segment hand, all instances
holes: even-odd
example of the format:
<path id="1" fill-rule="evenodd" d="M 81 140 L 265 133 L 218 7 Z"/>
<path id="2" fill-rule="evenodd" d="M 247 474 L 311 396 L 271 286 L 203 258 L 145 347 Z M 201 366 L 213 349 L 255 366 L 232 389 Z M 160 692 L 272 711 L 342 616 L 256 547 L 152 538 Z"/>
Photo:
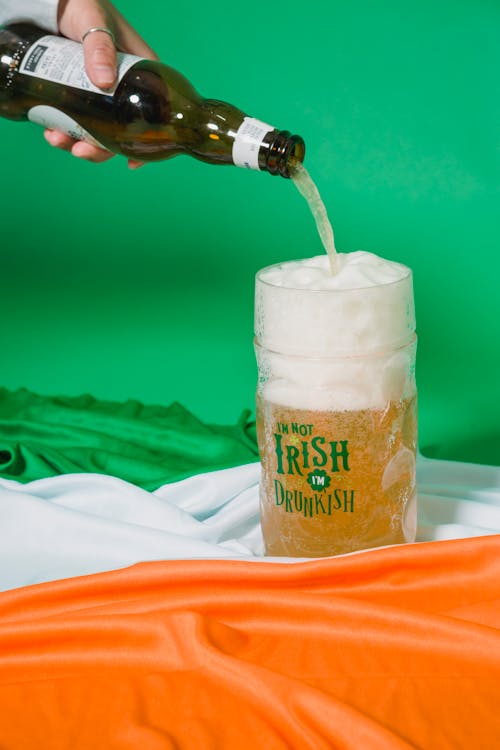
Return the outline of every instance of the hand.
<path id="1" fill-rule="evenodd" d="M 122 51 L 150 59 L 158 59 L 153 51 L 108 0 L 60 0 L 59 7 L 58 22 L 60 33 L 70 39 L 80 42 L 85 32 L 94 27 L 108 28 L 114 33 L 117 47 Z M 83 45 L 86 71 L 89 78 L 93 84 L 104 90 L 111 88 L 116 81 L 117 71 L 116 49 L 110 36 L 102 32 L 94 32 L 87 36 Z M 44 136 L 51 145 L 70 152 L 75 156 L 96 163 L 100 163 L 112 158 L 113 154 L 106 150 L 95 147 L 83 141 L 76 141 L 66 134 L 56 130 L 47 129 Z M 128 163 L 132 169 L 142 166 L 143 163 L 130 159 Z"/>

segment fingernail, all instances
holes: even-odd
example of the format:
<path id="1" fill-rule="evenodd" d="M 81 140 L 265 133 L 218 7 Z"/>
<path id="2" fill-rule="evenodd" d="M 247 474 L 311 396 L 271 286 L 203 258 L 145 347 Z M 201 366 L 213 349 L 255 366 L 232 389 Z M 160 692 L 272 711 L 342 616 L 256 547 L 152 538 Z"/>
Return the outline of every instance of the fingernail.
<path id="1" fill-rule="evenodd" d="M 94 76 L 96 83 L 100 86 L 104 86 L 108 87 L 112 86 L 115 80 L 116 74 L 114 68 L 110 66 L 102 65 L 95 65 L 94 68 Z"/>

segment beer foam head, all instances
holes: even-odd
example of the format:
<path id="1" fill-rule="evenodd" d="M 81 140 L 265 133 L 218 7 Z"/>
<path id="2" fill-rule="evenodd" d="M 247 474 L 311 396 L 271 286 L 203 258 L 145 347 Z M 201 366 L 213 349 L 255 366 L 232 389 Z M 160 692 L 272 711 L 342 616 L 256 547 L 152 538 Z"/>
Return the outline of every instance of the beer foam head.
<path id="1" fill-rule="evenodd" d="M 304 260 L 287 262 L 262 269 L 256 276 L 255 334 L 259 345 L 278 353 L 317 357 L 352 356 L 367 354 L 402 346 L 411 339 L 415 328 L 415 320 L 411 269 L 362 250 L 346 254 L 338 254 L 338 272 L 332 276 L 330 272 L 328 257 L 324 255 Z"/>
<path id="2" fill-rule="evenodd" d="M 368 252 L 359 251 L 338 256 L 338 273 L 331 275 L 327 255 L 299 261 L 291 261 L 262 269 L 256 277 L 255 331 L 261 383 L 260 393 L 270 401 L 308 409 L 343 409 L 382 408 L 390 401 L 412 395 L 415 389 L 414 378 L 415 320 L 411 269 L 401 264 L 386 260 Z"/>

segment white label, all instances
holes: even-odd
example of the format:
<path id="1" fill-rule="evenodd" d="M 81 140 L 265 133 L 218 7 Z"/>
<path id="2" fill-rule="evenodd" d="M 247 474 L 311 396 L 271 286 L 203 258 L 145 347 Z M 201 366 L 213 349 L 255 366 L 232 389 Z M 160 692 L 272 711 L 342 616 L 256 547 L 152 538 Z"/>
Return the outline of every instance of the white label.
<path id="1" fill-rule="evenodd" d="M 260 147 L 266 134 L 275 128 L 259 120 L 249 117 L 245 117 L 237 132 L 232 151 L 233 161 L 236 166 L 259 170 L 258 158 Z"/>
<path id="2" fill-rule="evenodd" d="M 118 63 L 118 73 L 116 85 L 111 89 L 104 91 L 93 85 L 90 81 L 85 71 L 83 49 L 82 45 L 62 37 L 47 35 L 39 39 L 29 48 L 22 61 L 19 72 L 23 74 L 103 95 L 113 94 L 119 82 L 128 70 L 136 63 L 144 58 L 122 53 L 117 53 Z"/>
<path id="3" fill-rule="evenodd" d="M 61 111 L 53 107 L 44 105 L 37 105 L 28 111 L 27 116 L 30 121 L 41 125 L 46 128 L 56 129 L 65 133 L 76 140 L 83 140 L 91 144 L 103 149 L 107 148 L 99 142 L 76 121 Z"/>

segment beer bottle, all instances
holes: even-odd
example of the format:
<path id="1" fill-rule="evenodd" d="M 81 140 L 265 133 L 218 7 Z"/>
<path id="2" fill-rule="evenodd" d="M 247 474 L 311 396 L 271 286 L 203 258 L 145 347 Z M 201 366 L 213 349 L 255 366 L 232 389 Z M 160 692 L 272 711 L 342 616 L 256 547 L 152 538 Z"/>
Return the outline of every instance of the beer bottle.
<path id="1" fill-rule="evenodd" d="M 232 105 L 218 100 L 202 98 L 185 77 L 167 65 L 128 54 L 118 53 L 118 82 L 111 91 L 100 90 L 91 83 L 85 73 L 82 45 L 59 36 L 53 36 L 30 24 L 13 24 L 0 29 L 0 115 L 15 120 L 29 120 L 50 128 L 61 130 L 73 137 L 140 161 L 157 161 L 184 153 L 211 164 L 231 164 L 289 177 L 294 164 L 303 161 L 305 148 L 302 138 L 249 117 Z"/>

